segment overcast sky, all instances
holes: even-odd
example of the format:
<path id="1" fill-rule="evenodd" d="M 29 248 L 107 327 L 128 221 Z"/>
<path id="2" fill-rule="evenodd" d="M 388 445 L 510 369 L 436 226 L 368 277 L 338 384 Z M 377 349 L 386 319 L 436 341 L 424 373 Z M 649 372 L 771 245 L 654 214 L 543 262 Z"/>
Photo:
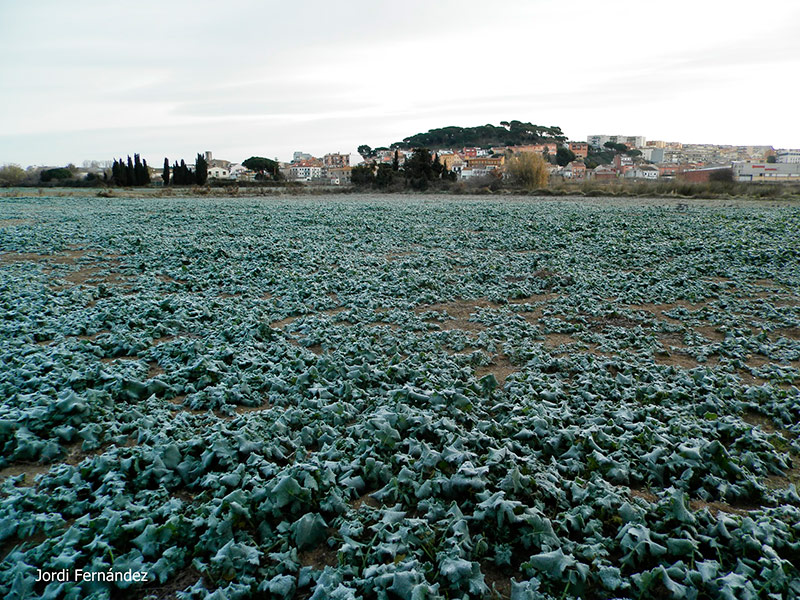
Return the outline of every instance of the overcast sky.
<path id="1" fill-rule="evenodd" d="M 471 126 L 514 119 L 561 127 L 569 139 L 582 140 L 594 133 L 637 135 L 670 141 L 799 147 L 800 1 L 784 0 L 761 3 L 726 0 L 657 2 L 580 0 L 474 1 L 371 1 L 320 2 L 140 0 L 136 2 L 0 0 L 0 164 L 55 165 L 140 153 L 153 166 L 211 149 L 216 157 L 239 162 L 252 154 L 288 160 L 296 149 L 320 156 L 328 152 L 354 152 L 358 145 L 382 146 L 419 132 L 448 125 Z"/>

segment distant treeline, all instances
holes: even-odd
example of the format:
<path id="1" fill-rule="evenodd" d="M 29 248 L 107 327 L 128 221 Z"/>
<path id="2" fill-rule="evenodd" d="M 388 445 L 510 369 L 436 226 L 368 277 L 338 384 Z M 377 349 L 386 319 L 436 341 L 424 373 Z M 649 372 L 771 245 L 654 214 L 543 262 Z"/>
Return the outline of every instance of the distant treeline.
<path id="1" fill-rule="evenodd" d="M 150 172 L 146 160 L 141 160 L 139 154 L 134 154 L 134 159 L 128 156 L 126 162 L 121 159 L 113 161 L 109 183 L 119 186 L 128 187 L 145 186 L 151 184 Z M 204 156 L 198 153 L 194 170 L 190 169 L 182 159 L 170 167 L 168 158 L 164 158 L 164 165 L 161 177 L 164 185 L 205 185 L 208 178 L 208 164 Z"/>
<path id="2" fill-rule="evenodd" d="M 401 142 L 392 143 L 391 148 L 408 149 L 423 147 L 434 149 L 449 148 L 474 147 L 509 146 L 533 144 L 548 142 L 562 142 L 567 140 L 560 127 L 552 126 L 542 126 L 515 120 L 501 122 L 500 126 L 495 126 L 490 124 L 473 127 L 462 127 L 452 126 L 430 130 L 426 133 L 419 133 L 406 138 Z"/>

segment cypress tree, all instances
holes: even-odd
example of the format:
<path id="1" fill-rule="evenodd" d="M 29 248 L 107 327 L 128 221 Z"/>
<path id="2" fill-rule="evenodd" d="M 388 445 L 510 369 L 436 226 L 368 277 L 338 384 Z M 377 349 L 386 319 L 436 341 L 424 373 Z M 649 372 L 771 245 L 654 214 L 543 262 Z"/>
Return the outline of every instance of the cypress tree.
<path id="1" fill-rule="evenodd" d="M 145 159 L 142 160 L 143 168 L 143 178 L 142 185 L 149 185 L 151 182 L 150 173 Z"/>
<path id="2" fill-rule="evenodd" d="M 132 159 L 129 154 L 127 158 L 126 179 L 126 185 L 136 185 L 135 172 Z"/>
<path id="3" fill-rule="evenodd" d="M 396 172 L 397 171 L 399 170 L 399 154 L 398 150 L 395 150 L 395 151 L 392 163 L 392 170 Z"/>
<path id="4" fill-rule="evenodd" d="M 206 160 L 202 155 L 198 153 L 196 160 L 195 171 L 196 183 L 199 185 L 204 185 L 208 178 L 208 164 Z"/>
<path id="5" fill-rule="evenodd" d="M 139 186 L 143 185 L 144 181 L 144 176 L 142 170 L 142 165 L 141 160 L 139 154 L 134 154 L 134 186 Z"/>
<path id="6" fill-rule="evenodd" d="M 438 153 L 435 156 L 435 157 L 431 166 L 433 173 L 433 178 L 440 178 L 444 167 L 441 163 Z"/>
<path id="7" fill-rule="evenodd" d="M 165 156 L 163 169 L 162 174 L 162 178 L 164 186 L 169 185 L 170 181 L 170 168 L 168 159 Z"/>
<path id="8" fill-rule="evenodd" d="M 128 172 L 125 163 L 120 156 L 119 163 L 119 185 L 124 187 L 128 185 Z"/>

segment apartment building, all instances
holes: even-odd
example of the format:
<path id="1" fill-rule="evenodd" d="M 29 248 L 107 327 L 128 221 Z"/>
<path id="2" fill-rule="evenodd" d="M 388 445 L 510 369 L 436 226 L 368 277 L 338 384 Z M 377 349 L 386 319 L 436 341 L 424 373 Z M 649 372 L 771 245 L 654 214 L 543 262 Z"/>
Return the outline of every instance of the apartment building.
<path id="1" fill-rule="evenodd" d="M 621 144 L 625 144 L 629 148 L 637 148 L 644 147 L 646 140 L 644 136 L 605 135 L 591 135 L 587 137 L 588 145 L 601 148 L 604 144 L 609 142 Z"/>
<path id="2" fill-rule="evenodd" d="M 333 153 L 329 153 L 324 155 L 323 160 L 323 165 L 328 168 L 335 168 L 350 167 L 350 154 Z"/>

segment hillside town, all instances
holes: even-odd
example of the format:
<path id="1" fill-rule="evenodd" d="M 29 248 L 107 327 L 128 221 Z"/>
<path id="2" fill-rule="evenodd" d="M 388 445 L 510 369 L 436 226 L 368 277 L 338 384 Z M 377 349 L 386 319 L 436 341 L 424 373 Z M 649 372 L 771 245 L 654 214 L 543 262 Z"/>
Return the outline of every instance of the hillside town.
<path id="1" fill-rule="evenodd" d="M 643 136 L 607 135 L 589 135 L 585 141 L 553 141 L 522 145 L 431 149 L 432 153 L 455 180 L 479 182 L 488 178 L 504 178 L 508 160 L 513 156 L 528 153 L 542 155 L 548 166 L 551 181 L 641 181 L 674 180 L 700 183 L 722 179 L 740 182 L 773 182 L 800 181 L 800 149 L 776 149 L 771 146 L 741 146 L 706 144 L 688 144 L 647 139 Z M 351 184 L 352 167 L 365 166 L 375 169 L 384 164 L 402 167 L 413 154 L 413 149 L 378 148 L 361 155 L 333 151 L 320 157 L 296 150 L 289 162 L 274 161 L 278 173 L 266 174 L 249 169 L 241 162 L 216 158 L 210 150 L 201 155 L 206 164 L 207 182 L 216 184 L 250 182 L 266 179 L 277 179 L 309 185 L 339 186 Z M 45 176 L 58 171 L 74 180 L 102 180 L 109 175 L 112 161 L 85 161 L 81 167 L 29 167 L 26 172 L 19 168 L 16 182 L 0 181 L 0 184 L 35 184 L 48 181 Z M 162 169 L 146 166 L 150 176 L 147 184 L 162 185 Z M 360 160 L 351 164 L 352 156 L 358 156 Z M 196 164 L 185 165 L 194 171 Z"/>
<path id="2" fill-rule="evenodd" d="M 551 179 L 604 181 L 678 179 L 694 182 L 706 182 L 722 171 L 732 170 L 733 181 L 752 182 L 800 181 L 800 149 L 776 149 L 770 146 L 740 146 L 705 144 L 687 144 L 646 139 L 642 136 L 604 135 L 591 135 L 584 141 L 551 142 L 516 146 L 471 147 L 438 149 L 434 151 L 443 166 L 462 181 L 502 175 L 509 157 L 521 153 L 541 154 L 548 161 Z M 345 185 L 350 183 L 352 166 L 390 164 L 397 158 L 400 168 L 412 154 L 412 150 L 384 148 L 375 150 L 371 156 L 360 156 L 360 161 L 351 166 L 351 155 L 339 152 L 329 153 L 318 158 L 302 151 L 294 152 L 291 162 L 280 162 L 280 172 L 285 180 L 310 184 Z M 238 163 L 213 158 L 212 152 L 206 152 L 209 179 L 244 181 L 253 181 L 257 174 Z M 561 166 L 556 160 L 560 149 L 570 151 L 566 155 L 572 159 Z M 610 162 L 591 166 L 591 157 Z"/>

